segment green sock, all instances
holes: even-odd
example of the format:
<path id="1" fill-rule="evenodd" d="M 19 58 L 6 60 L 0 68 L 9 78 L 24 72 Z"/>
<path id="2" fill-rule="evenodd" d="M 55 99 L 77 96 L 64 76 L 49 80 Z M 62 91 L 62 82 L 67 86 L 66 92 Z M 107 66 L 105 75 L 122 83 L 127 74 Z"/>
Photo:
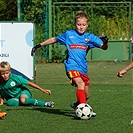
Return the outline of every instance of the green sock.
<path id="1" fill-rule="evenodd" d="M 38 100 L 31 98 L 26 98 L 25 101 L 25 105 L 29 105 L 40 106 L 45 106 L 45 104 L 46 102 L 39 100 Z"/>
<path id="2" fill-rule="evenodd" d="M 12 98 L 8 100 L 7 103 L 8 106 L 19 106 L 19 99 L 17 98 Z"/>

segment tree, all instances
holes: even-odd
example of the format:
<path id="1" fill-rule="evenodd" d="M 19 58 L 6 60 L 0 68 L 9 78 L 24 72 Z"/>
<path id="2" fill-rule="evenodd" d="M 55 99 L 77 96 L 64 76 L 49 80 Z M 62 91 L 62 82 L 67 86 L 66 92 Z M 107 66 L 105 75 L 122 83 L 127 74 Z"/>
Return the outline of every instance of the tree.
<path id="1" fill-rule="evenodd" d="M 0 6 L 1 4 L 0 9 L 0 21 L 8 21 L 17 20 L 17 1 L 11 0 L 0 0 Z"/>

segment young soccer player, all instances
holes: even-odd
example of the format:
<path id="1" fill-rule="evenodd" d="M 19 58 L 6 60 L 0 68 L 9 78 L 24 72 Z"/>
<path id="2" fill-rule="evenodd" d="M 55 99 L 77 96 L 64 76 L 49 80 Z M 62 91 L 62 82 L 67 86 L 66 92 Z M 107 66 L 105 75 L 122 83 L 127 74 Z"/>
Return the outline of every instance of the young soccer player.
<path id="1" fill-rule="evenodd" d="M 123 77 L 124 75 L 125 74 L 131 69 L 133 68 L 133 62 L 132 62 L 128 65 L 123 69 L 121 70 L 117 73 L 118 78 L 119 77 Z"/>
<path id="2" fill-rule="evenodd" d="M 67 50 L 67 56 L 65 61 L 64 59 L 65 70 L 66 68 L 66 73 L 69 79 L 70 79 L 70 83 L 75 86 L 76 86 L 77 90 L 76 89 L 77 102 L 74 102 L 69 105 L 73 108 L 76 108 L 77 105 L 82 103 L 86 103 L 87 100 L 90 96 L 89 89 L 89 85 L 88 68 L 88 64 L 86 60 L 86 56 L 88 51 L 93 48 L 100 48 L 104 50 L 106 50 L 108 47 L 108 40 L 107 36 L 102 36 L 101 39 L 93 34 L 90 34 L 86 33 L 86 30 L 88 26 L 88 18 L 86 13 L 82 11 L 78 11 L 75 17 L 75 21 L 74 26 L 75 24 L 75 30 L 67 30 L 63 33 L 55 37 L 50 38 L 32 48 L 31 55 L 33 56 L 35 52 L 39 47 L 43 46 L 57 42 L 66 46 Z M 96 116 L 95 112 L 94 115 L 95 116 Z"/>
<path id="3" fill-rule="evenodd" d="M 0 63 L 0 95 L 0 105 L 3 105 L 5 98 L 7 101 L 7 105 L 10 106 L 28 105 L 39 106 L 53 107 L 54 103 L 50 101 L 51 102 L 46 102 L 32 98 L 32 95 L 28 88 L 25 86 L 27 85 L 31 86 L 47 94 L 51 94 L 51 91 L 49 90 L 45 90 L 34 83 L 29 81 L 18 75 L 12 74 L 11 72 L 11 68 L 9 63 L 4 61 Z"/>

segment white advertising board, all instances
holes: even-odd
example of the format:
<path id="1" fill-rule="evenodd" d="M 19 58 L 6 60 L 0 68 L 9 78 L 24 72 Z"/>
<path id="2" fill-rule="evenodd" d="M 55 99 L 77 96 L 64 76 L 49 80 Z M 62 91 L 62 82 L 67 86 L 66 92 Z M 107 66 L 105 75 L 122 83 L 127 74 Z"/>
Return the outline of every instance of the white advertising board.
<path id="1" fill-rule="evenodd" d="M 31 50 L 34 44 L 33 40 L 34 38 L 34 24 L 32 23 L 10 23 L 6 22 L 8 23 L 0 23 L 0 62 L 2 61 L 6 61 L 10 63 L 12 73 L 18 74 L 30 80 L 33 80 L 34 76 L 34 69 L 33 58 L 31 55 Z"/>

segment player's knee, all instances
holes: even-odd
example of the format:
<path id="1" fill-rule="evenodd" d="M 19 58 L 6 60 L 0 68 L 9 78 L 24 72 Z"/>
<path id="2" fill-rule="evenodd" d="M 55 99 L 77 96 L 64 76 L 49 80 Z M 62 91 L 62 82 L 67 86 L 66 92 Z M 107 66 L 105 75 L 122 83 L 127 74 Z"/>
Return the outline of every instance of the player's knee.
<path id="1" fill-rule="evenodd" d="M 21 104 L 25 104 L 25 98 L 21 98 L 20 101 Z"/>
<path id="2" fill-rule="evenodd" d="M 22 94 L 20 97 L 20 103 L 25 105 L 25 101 L 26 103 L 25 99 L 29 97 L 28 96 L 27 94 Z"/>
<path id="3" fill-rule="evenodd" d="M 80 89 L 83 88 L 83 90 L 85 85 L 83 81 L 78 81 L 80 82 L 77 82 L 78 89 L 79 87 Z"/>
<path id="4" fill-rule="evenodd" d="M 19 106 L 19 99 L 15 98 L 11 98 L 13 99 L 9 99 L 7 102 L 7 105 L 10 106 Z"/>

